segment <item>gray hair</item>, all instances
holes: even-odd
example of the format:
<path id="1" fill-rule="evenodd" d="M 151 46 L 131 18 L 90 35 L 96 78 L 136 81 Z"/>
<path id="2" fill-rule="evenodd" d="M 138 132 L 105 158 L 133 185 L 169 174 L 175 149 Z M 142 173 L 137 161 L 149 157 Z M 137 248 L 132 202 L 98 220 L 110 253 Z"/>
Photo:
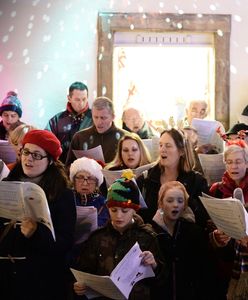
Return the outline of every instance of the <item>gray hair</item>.
<path id="1" fill-rule="evenodd" d="M 113 116 L 115 114 L 114 110 L 113 101 L 106 97 L 102 96 L 99 97 L 97 97 L 94 101 L 92 105 L 92 108 L 95 108 L 97 110 L 107 109 Z"/>
<path id="2" fill-rule="evenodd" d="M 224 163 L 226 160 L 228 155 L 234 153 L 240 152 L 244 154 L 243 155 L 246 163 L 247 161 L 248 163 L 248 146 L 243 147 L 236 145 L 229 145 L 231 146 L 227 146 L 224 152 Z"/>

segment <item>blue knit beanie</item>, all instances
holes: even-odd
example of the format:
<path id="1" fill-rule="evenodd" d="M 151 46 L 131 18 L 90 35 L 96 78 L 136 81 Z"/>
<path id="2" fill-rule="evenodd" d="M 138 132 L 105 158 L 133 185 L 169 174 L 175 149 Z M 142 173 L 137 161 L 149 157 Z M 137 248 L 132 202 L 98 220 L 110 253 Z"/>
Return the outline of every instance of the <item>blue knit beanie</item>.
<path id="1" fill-rule="evenodd" d="M 15 92 L 11 91 L 7 94 L 6 98 L 4 98 L 0 107 L 0 117 L 4 111 L 11 111 L 16 112 L 19 116 L 21 119 L 22 113 L 22 108 L 20 100 L 17 98 L 17 94 Z"/>

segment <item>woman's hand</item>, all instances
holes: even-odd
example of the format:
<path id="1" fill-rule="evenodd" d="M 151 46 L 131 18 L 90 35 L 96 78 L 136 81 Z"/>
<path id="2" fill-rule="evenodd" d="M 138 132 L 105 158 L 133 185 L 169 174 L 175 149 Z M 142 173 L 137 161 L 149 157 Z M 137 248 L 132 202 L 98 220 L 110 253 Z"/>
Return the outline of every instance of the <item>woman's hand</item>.
<path id="1" fill-rule="evenodd" d="M 22 233 L 26 238 L 30 238 L 33 235 L 37 228 L 37 222 L 32 219 L 27 217 L 22 220 L 20 228 Z"/>
<path id="2" fill-rule="evenodd" d="M 86 291 L 86 287 L 83 283 L 75 282 L 73 286 L 74 292 L 79 296 L 80 296 L 84 295 Z"/>
<path id="3" fill-rule="evenodd" d="M 213 231 L 215 241 L 216 241 L 218 245 L 222 247 L 226 246 L 228 242 L 229 242 L 231 238 L 224 233 L 223 231 L 217 229 Z"/>
<path id="4" fill-rule="evenodd" d="M 157 264 L 152 253 L 149 251 L 143 251 L 140 255 L 141 258 L 142 256 L 142 260 L 141 263 L 145 265 L 151 265 L 153 269 L 156 269 L 157 265 Z"/>

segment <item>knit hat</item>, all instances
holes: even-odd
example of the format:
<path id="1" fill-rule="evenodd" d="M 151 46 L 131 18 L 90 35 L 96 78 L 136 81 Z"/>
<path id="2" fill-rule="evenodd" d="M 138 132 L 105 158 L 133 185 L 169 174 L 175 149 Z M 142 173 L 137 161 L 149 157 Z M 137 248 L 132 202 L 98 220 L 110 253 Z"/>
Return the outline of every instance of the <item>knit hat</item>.
<path id="1" fill-rule="evenodd" d="M 103 182 L 102 166 L 96 161 L 93 159 L 85 157 L 83 157 L 78 159 L 77 159 L 71 164 L 70 169 L 70 179 L 72 182 L 74 177 L 78 172 L 82 171 L 86 171 L 96 178 L 97 178 L 98 184 L 99 187 Z"/>
<path id="2" fill-rule="evenodd" d="M 238 134 L 239 131 L 243 130 L 247 131 L 245 130 L 248 130 L 248 125 L 247 125 L 243 123 L 238 123 L 234 125 L 232 125 L 234 126 L 230 128 L 226 133 L 227 136 L 231 134 Z"/>
<path id="3" fill-rule="evenodd" d="M 114 183 L 109 187 L 107 197 L 107 201 L 106 203 L 107 207 L 116 207 L 131 208 L 137 211 L 140 207 L 140 200 L 139 202 L 140 196 L 138 187 L 136 184 L 132 179 L 134 176 L 133 172 L 130 170 L 126 171 L 124 171 L 121 178 L 114 181 Z"/>
<path id="4" fill-rule="evenodd" d="M 57 138 L 52 132 L 45 130 L 32 130 L 25 134 L 25 135 L 22 142 L 23 146 L 27 143 L 35 144 L 43 149 L 52 157 L 54 161 L 58 160 L 58 159 L 62 152 L 61 144 L 59 140 Z"/>
<path id="5" fill-rule="evenodd" d="M 15 92 L 11 91 L 9 93 L 8 91 L 6 98 L 4 98 L 0 107 L 0 117 L 4 111 L 11 111 L 16 112 L 19 116 L 21 119 L 22 113 L 22 108 L 20 100 L 17 98 L 17 94 Z"/>

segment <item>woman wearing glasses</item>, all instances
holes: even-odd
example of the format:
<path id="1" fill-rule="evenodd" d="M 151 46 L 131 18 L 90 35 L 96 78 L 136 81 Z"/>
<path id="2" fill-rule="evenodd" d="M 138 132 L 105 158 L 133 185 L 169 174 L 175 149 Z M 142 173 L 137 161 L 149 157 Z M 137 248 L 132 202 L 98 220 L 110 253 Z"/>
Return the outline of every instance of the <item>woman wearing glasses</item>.
<path id="1" fill-rule="evenodd" d="M 239 241 L 236 241 L 225 235 L 222 231 L 215 229 L 212 234 L 214 245 L 218 246 L 216 254 L 219 280 L 219 285 L 222 289 L 220 291 L 224 300 L 229 286 L 228 299 L 248 299 L 248 241 L 247 237 Z M 210 194 L 215 197 L 220 198 L 234 197 L 233 195 L 235 188 L 240 188 L 243 192 L 243 201 L 245 206 L 248 207 L 248 175 L 247 171 L 248 163 L 248 147 L 244 140 L 229 140 L 224 153 L 224 161 L 226 166 L 226 170 L 222 177 L 222 181 L 213 184 L 210 189 Z"/>
<path id="2" fill-rule="evenodd" d="M 26 181 L 38 184 L 45 192 L 49 207 L 55 233 L 56 240 L 54 240 L 50 231 L 43 224 L 28 217 L 24 218 L 19 226 L 14 222 L 8 222 L 8 220 L 0 220 L 0 270 L 0 299 L 13 300 L 17 299 L 22 300 L 41 299 L 39 300 L 62 299 L 66 299 L 66 284 L 68 273 L 66 266 L 66 257 L 72 246 L 76 220 L 76 213 L 75 204 L 73 200 L 73 192 L 69 187 L 69 181 L 62 163 L 57 161 L 62 151 L 60 143 L 53 133 L 45 130 L 31 130 L 23 137 L 20 159 L 5 180 L 10 181 Z"/>
<path id="3" fill-rule="evenodd" d="M 96 160 L 85 157 L 83 157 L 76 160 L 71 164 L 70 169 L 70 179 L 73 183 L 75 194 L 75 202 L 77 206 L 94 206 L 97 210 L 97 215 L 98 227 L 105 225 L 109 218 L 108 210 L 105 204 L 106 198 L 100 193 L 99 188 L 103 181 L 102 167 Z"/>

